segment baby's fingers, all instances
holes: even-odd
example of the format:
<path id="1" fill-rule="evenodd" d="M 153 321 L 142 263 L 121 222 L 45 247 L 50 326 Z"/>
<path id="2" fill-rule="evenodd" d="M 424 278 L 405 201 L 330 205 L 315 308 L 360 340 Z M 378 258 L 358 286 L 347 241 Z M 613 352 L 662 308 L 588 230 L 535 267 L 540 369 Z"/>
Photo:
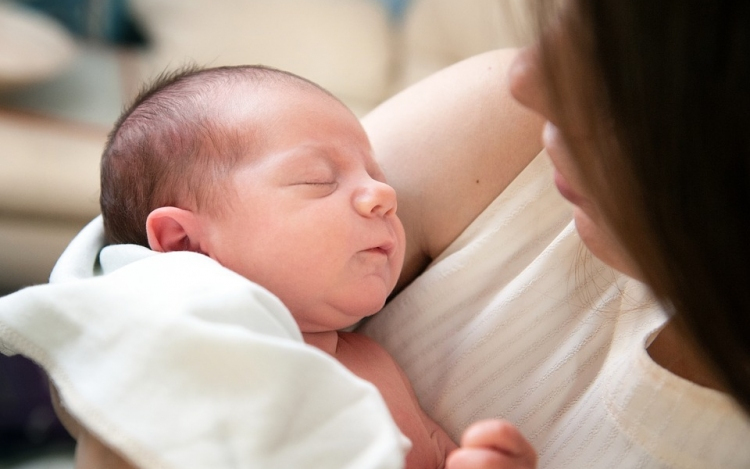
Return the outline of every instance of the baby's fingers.
<path id="1" fill-rule="evenodd" d="M 459 448 L 449 454 L 446 461 L 445 469 L 530 469 L 536 467 L 525 460 L 499 452 L 495 450 L 482 448 Z"/>
<path id="2" fill-rule="evenodd" d="M 462 449 L 486 450 L 496 454 L 492 459 L 496 465 L 474 466 L 478 467 L 527 467 L 531 468 L 536 467 L 536 451 L 515 426 L 506 421 L 494 419 L 479 421 L 470 426 L 464 433 L 461 440 Z M 484 459 L 489 457 L 482 451 L 470 457 Z M 516 465 L 508 465 L 511 461 Z"/>

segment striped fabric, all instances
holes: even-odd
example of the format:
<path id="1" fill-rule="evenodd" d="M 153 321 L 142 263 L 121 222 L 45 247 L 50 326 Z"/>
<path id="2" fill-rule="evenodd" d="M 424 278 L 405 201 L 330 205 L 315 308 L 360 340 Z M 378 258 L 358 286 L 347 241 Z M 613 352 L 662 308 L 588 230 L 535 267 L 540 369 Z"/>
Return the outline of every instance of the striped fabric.
<path id="1" fill-rule="evenodd" d="M 503 417 L 515 423 L 539 450 L 541 468 L 604 468 L 621 467 L 750 468 L 750 423 L 728 397 L 676 377 L 652 362 L 644 348 L 667 319 L 642 285 L 613 271 L 586 252 L 576 233 L 569 205 L 560 197 L 552 183 L 551 165 L 542 153 L 425 272 L 360 329 L 386 347 L 406 371 L 426 411 L 458 442 L 464 428 L 477 419 Z"/>

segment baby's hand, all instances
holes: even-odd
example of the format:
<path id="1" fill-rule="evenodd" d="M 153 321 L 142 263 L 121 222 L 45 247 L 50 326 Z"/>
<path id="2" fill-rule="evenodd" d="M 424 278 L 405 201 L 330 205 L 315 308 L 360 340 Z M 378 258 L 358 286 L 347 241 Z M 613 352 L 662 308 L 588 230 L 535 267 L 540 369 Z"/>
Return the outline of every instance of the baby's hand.
<path id="1" fill-rule="evenodd" d="M 446 469 L 487 469 L 536 468 L 537 458 L 535 450 L 531 445 L 513 425 L 506 421 L 500 420 L 484 420 L 472 424 L 463 434 L 460 447 L 449 454 L 446 463 Z"/>

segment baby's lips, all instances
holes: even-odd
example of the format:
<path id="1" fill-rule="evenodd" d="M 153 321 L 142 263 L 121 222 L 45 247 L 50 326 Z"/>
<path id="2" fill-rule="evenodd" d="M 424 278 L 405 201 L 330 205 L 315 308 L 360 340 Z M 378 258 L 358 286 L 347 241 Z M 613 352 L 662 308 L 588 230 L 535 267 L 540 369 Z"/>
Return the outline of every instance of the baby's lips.
<path id="1" fill-rule="evenodd" d="M 385 242 L 376 247 L 383 251 L 388 255 L 392 254 L 396 248 L 396 244 L 394 240 L 389 240 Z"/>

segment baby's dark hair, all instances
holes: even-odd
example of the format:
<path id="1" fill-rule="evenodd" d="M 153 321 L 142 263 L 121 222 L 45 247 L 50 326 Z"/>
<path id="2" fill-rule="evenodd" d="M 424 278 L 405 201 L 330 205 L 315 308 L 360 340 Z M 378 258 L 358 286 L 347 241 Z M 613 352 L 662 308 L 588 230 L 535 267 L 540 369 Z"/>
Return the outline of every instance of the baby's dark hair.
<path id="1" fill-rule="evenodd" d="M 136 244 L 148 247 L 146 220 L 150 212 L 159 207 L 172 206 L 184 208 L 191 203 L 196 209 L 214 208 L 216 188 L 242 155 L 246 154 L 261 135 L 253 136 L 252 129 L 238 133 L 215 103 L 218 98 L 230 100 L 231 85 L 249 83 L 260 88 L 271 86 L 290 86 L 320 91 L 333 96 L 315 83 L 291 73 L 259 65 L 206 68 L 191 66 L 160 75 L 152 84 L 144 89 L 118 119 L 109 135 L 101 160 L 100 203 L 107 242 L 111 244 Z"/>

